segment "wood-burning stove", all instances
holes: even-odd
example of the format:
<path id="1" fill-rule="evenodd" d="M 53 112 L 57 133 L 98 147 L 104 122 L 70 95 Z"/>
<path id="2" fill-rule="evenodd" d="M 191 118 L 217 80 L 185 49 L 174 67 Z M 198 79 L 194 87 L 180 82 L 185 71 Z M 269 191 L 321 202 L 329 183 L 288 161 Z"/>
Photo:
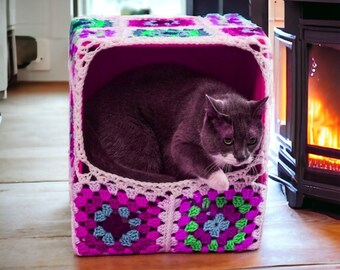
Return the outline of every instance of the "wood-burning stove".
<path id="1" fill-rule="evenodd" d="M 340 204 L 340 0 L 285 0 L 285 27 L 281 29 L 275 28 L 274 59 L 275 117 L 275 132 L 278 139 L 277 155 L 278 167 L 278 177 L 273 177 L 285 186 L 287 198 L 291 207 L 301 207 L 305 196 L 318 198 Z"/>

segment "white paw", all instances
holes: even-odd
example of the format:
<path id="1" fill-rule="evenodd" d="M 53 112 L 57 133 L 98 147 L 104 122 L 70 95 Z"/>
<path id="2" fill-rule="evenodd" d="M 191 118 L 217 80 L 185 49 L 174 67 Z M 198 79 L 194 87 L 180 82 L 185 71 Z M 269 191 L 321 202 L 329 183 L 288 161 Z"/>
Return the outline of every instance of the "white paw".
<path id="1" fill-rule="evenodd" d="M 208 186 L 218 191 L 224 191 L 229 189 L 229 181 L 227 177 L 223 171 L 221 170 L 219 170 L 215 172 L 211 174 L 211 175 L 208 179 L 204 179 Z"/>

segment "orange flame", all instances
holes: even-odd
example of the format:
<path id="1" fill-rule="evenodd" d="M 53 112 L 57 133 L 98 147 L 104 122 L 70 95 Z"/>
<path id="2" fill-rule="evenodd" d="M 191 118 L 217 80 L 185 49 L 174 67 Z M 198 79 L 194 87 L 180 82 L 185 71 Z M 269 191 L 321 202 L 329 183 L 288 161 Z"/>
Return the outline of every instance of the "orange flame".
<path id="1" fill-rule="evenodd" d="M 308 104 L 308 144 L 314 145 L 336 149 L 340 149 L 340 133 L 339 135 L 340 119 L 335 115 L 331 115 L 325 107 L 320 100 L 313 99 L 309 99 Z"/>
<path id="2" fill-rule="evenodd" d="M 333 171 L 338 172 L 340 172 L 340 159 L 331 158 L 318 155 L 310 154 L 308 154 L 308 163 L 309 167 L 314 168 L 320 169 Z"/>
<path id="3" fill-rule="evenodd" d="M 308 132 L 307 139 L 309 144 L 324 147 L 336 149 L 340 149 L 340 133 L 339 129 L 340 125 L 340 120 L 337 116 L 330 114 L 321 101 L 316 99 L 309 99 L 308 104 Z M 340 159 L 331 158 L 319 155 L 309 154 L 308 157 L 308 161 L 309 167 L 340 172 Z"/>

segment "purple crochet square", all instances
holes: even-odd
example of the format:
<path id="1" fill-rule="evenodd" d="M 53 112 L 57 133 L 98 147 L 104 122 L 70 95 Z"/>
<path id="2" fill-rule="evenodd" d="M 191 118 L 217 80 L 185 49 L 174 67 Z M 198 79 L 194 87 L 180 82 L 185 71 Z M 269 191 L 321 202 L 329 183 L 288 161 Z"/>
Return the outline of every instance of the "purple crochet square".
<path id="1" fill-rule="evenodd" d="M 109 38 L 114 36 L 115 32 L 114 30 L 110 29 L 82 29 L 78 35 L 79 38 L 86 38 L 90 37 L 101 38 Z"/>
<path id="2" fill-rule="evenodd" d="M 175 236 L 178 243 L 173 252 L 214 252 L 237 251 L 245 250 L 256 241 L 252 235 L 253 231 L 258 228 L 254 221 L 256 217 L 261 214 L 257 207 L 264 199 L 247 186 L 241 192 L 237 192 L 232 188 L 222 194 L 218 194 L 216 191 L 210 190 L 207 195 L 202 196 L 199 192 L 194 193 L 193 200 L 183 196 L 179 209 L 181 216 L 178 222 L 179 229 Z"/>
<path id="3" fill-rule="evenodd" d="M 100 39 L 111 38 L 115 36 L 116 33 L 117 32 L 111 29 L 96 29 L 86 28 L 84 29 L 80 29 L 73 34 L 69 48 L 69 54 L 72 59 L 78 50 L 78 46 L 86 46 L 86 43 L 83 42 L 80 44 L 77 43 L 79 39 L 95 38 Z"/>
<path id="4" fill-rule="evenodd" d="M 242 26 L 240 25 L 247 26 L 253 26 L 251 27 L 257 26 L 251 22 L 252 21 L 247 20 L 243 17 L 238 14 L 234 13 L 230 13 L 232 14 L 226 14 L 223 16 L 222 16 L 218 14 L 209 14 L 205 17 L 211 22 L 211 24 L 218 26 Z"/>
<path id="5" fill-rule="evenodd" d="M 161 224 L 161 220 L 157 217 L 162 210 L 157 206 L 158 200 L 155 202 L 148 202 L 144 195 L 139 195 L 133 200 L 129 199 L 127 195 L 124 191 L 118 191 L 117 195 L 113 195 L 104 187 L 95 193 L 85 186 L 77 195 L 74 201 L 77 211 L 74 217 L 79 226 L 75 228 L 75 233 L 79 241 L 76 245 L 79 254 L 88 256 L 97 255 L 120 254 L 149 253 L 159 253 L 160 247 L 155 241 L 161 236 L 157 229 Z"/>
<path id="6" fill-rule="evenodd" d="M 265 34 L 261 28 L 259 27 L 239 27 L 233 28 L 225 27 L 227 28 L 222 28 L 222 32 L 234 36 L 251 36 L 255 35 L 264 36 Z"/>
<path id="7" fill-rule="evenodd" d="M 129 20 L 128 26 L 133 27 L 177 27 L 182 26 L 180 27 L 194 26 L 195 24 L 194 20 L 190 18 L 173 18 L 169 19 L 165 18 L 149 18 L 145 19 Z"/>

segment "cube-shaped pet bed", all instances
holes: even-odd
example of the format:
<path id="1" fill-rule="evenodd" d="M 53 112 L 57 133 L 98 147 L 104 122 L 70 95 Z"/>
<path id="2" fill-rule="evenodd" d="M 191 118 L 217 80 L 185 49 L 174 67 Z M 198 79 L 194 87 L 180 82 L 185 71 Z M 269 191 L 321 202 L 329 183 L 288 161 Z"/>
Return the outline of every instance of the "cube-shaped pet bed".
<path id="1" fill-rule="evenodd" d="M 223 192 L 217 192 L 199 180 L 191 179 L 170 183 L 147 183 L 106 172 L 90 163 L 84 148 L 83 117 L 83 108 L 87 101 L 95 96 L 97 91 L 122 72 L 138 66 L 156 63 L 168 63 L 183 64 L 208 75 L 213 76 L 237 89 L 246 89 L 241 94 L 248 99 L 258 100 L 270 95 L 271 83 L 271 60 L 270 43 L 262 29 L 237 14 L 218 15 L 212 14 L 203 17 L 186 16 L 170 18 L 136 16 L 100 17 L 87 17 L 74 19 L 71 24 L 69 69 L 70 73 L 70 100 L 71 104 L 70 143 L 70 180 L 73 246 L 76 253 L 82 256 L 124 254 L 138 254 L 168 252 L 219 252 L 253 250 L 259 247 L 264 216 L 266 189 L 266 165 L 268 153 L 269 125 L 268 109 L 263 118 L 265 129 L 260 151 L 252 163 L 241 169 L 227 173 L 230 183 L 230 188 Z"/>

